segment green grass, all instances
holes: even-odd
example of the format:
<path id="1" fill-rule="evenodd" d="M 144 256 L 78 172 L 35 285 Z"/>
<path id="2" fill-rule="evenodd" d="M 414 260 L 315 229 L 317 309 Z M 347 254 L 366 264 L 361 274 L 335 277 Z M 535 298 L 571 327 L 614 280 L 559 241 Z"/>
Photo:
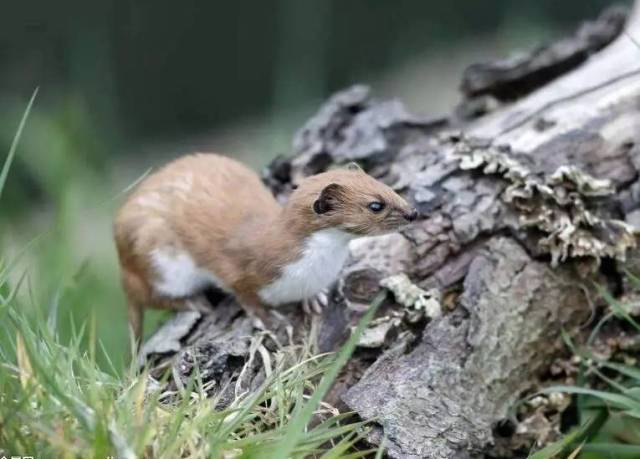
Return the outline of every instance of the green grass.
<path id="1" fill-rule="evenodd" d="M 372 451 L 357 451 L 353 445 L 367 433 L 366 425 L 319 403 L 318 392 L 339 368 L 343 360 L 328 356 L 312 356 L 304 346 L 282 349 L 272 375 L 257 393 L 240 397 L 224 410 L 215 410 L 216 398 L 208 399 L 206 395 L 210 389 L 195 375 L 186 387 L 174 393 L 167 392 L 145 372 L 139 373 L 133 367 L 123 376 L 115 376 L 98 368 L 93 352 L 82 351 L 83 330 L 79 330 L 68 346 L 56 340 L 55 322 L 43 316 L 34 323 L 4 301 L 2 319 L 12 337 L 10 347 L 0 347 L 0 454 L 33 455 L 40 457 L 152 457 L 162 458 L 187 457 L 362 457 Z M 352 340 L 341 352 L 347 356 L 355 344 Z M 312 427 L 307 426 L 313 415 L 322 421 Z M 313 383 L 324 374 L 319 385 Z"/>
<path id="2" fill-rule="evenodd" d="M 600 289 L 600 293 L 608 304 L 609 310 L 594 328 L 589 338 L 584 346 L 578 346 L 565 336 L 565 341 L 571 350 L 580 357 L 581 367 L 577 386 L 554 386 L 547 389 L 542 393 L 562 392 L 574 395 L 577 404 L 580 426 L 555 443 L 532 455 L 532 459 L 563 458 L 571 454 L 584 459 L 615 459 L 640 458 L 640 367 L 599 358 L 590 351 L 590 346 L 605 323 L 615 319 L 627 322 L 640 338 L 640 325 L 629 313 L 629 306 L 618 301 L 604 289 Z M 640 291 L 640 279 L 632 274 L 626 273 L 635 290 Z"/>
<path id="3" fill-rule="evenodd" d="M 22 279 L 22 287 L 16 293 L 21 312 L 28 317 L 34 317 L 38 312 L 56 308 L 58 338 L 63 343 L 70 342 L 74 327 L 86 322 L 93 325 L 92 329 L 107 350 L 118 372 L 125 372 L 128 343 L 124 303 L 118 280 L 117 264 L 111 238 L 111 216 L 118 201 L 108 199 L 113 195 L 107 174 L 99 172 L 90 159 L 92 155 L 81 121 L 84 112 L 72 107 L 55 114 L 35 107 L 30 103 L 13 138 L 1 137 L 11 148 L 5 161 L 0 160 L 2 192 L 0 196 L 0 272 L 5 265 L 5 288 L 13 287 Z M 1 121 L 15 131 L 19 114 L 3 107 Z M 102 354 L 97 356 L 100 366 L 111 372 L 111 367 Z M 88 348 L 89 334 L 84 337 L 83 347 Z M 0 335 L 0 342 L 5 341 L 7 336 Z"/>
<path id="4" fill-rule="evenodd" d="M 106 372 L 97 364 L 96 354 L 104 352 L 93 337 L 87 350 L 84 343 L 91 327 L 84 324 L 73 332 L 69 343 L 61 343 L 58 336 L 55 307 L 47 315 L 25 316 L 11 293 L 0 301 L 0 316 L 7 338 L 0 347 L 0 455 L 33 455 L 39 457 L 147 457 L 162 458 L 185 457 L 262 457 L 269 458 L 292 457 L 356 458 L 372 454 L 372 450 L 358 450 L 355 445 L 369 432 L 366 423 L 353 421 L 352 416 L 321 403 L 322 398 L 355 347 L 360 332 L 354 333 L 338 354 L 313 356 L 307 346 L 291 346 L 283 349 L 275 356 L 273 373 L 256 393 L 240 396 L 226 409 L 216 410 L 217 398 L 206 398 L 211 389 L 195 374 L 187 386 L 172 393 L 162 388 L 167 386 L 132 366 L 123 376 L 116 371 Z M 359 331 L 368 322 L 381 300 L 379 299 L 359 324 Z M 319 422 L 309 427 L 312 418 Z"/>
<path id="5" fill-rule="evenodd" d="M 115 258 L 102 259 L 95 254 L 107 252 L 113 257 L 112 249 L 82 252 L 82 227 L 93 229 L 109 221 L 113 203 L 99 184 L 91 187 L 72 174 L 59 179 L 52 197 L 57 211 L 51 224 L 35 235 L 6 220 L 0 220 L 3 238 L 0 256 L 0 432 L 0 455 L 32 455 L 36 457 L 87 458 L 179 457 L 266 458 L 294 457 L 353 458 L 382 453 L 357 447 L 368 431 L 366 423 L 356 421 L 350 413 L 341 413 L 321 401 L 340 370 L 354 350 L 360 332 L 356 331 L 337 354 L 314 356 L 309 346 L 291 346 L 280 349 L 275 357 L 273 372 L 257 392 L 240 396 L 224 409 L 216 409 L 216 398 L 207 398 L 212 389 L 195 374 L 185 387 L 169 393 L 164 383 L 125 363 L 129 348 L 122 295 L 118 284 Z M 35 98 L 35 93 L 23 116 L 0 174 L 0 195 L 8 181 L 10 167 L 16 155 L 22 133 L 31 134 L 25 126 Z M 358 325 L 361 330 L 380 304 L 380 297 Z M 82 212 L 87 208 L 96 211 L 99 219 Z M 76 163 L 69 170 L 83 170 Z M 108 230 L 100 238 L 111 238 Z M 13 230 L 20 237 L 10 237 Z"/>

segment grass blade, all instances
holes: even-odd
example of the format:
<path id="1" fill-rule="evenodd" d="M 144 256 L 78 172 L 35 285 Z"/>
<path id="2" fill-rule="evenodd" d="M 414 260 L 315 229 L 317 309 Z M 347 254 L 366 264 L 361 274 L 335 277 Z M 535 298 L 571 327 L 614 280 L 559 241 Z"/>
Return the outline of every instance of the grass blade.
<path id="1" fill-rule="evenodd" d="M 356 329 L 338 353 L 334 362 L 322 378 L 314 393 L 298 412 L 292 417 L 285 435 L 275 449 L 277 452 L 276 458 L 290 457 L 296 446 L 303 436 L 304 430 L 311 419 L 318 405 L 330 388 L 333 382 L 354 351 L 360 336 L 385 298 L 385 293 L 381 293 L 374 300 L 370 308 L 358 323 Z"/>
<path id="2" fill-rule="evenodd" d="M 16 152 L 17 148 L 19 142 L 27 120 L 30 113 L 36 97 L 38 93 L 38 87 L 34 91 L 22 117 L 15 135 L 12 142 L 8 155 L 5 161 L 1 172 L 0 173 L 0 198 L 7 178 L 9 170 Z"/>
<path id="3" fill-rule="evenodd" d="M 640 403 L 632 398 L 621 394 L 574 386 L 559 385 L 550 387 L 540 392 L 541 393 L 547 394 L 555 392 L 563 392 L 567 393 L 589 395 L 602 400 L 622 409 L 640 409 Z"/>
<path id="4" fill-rule="evenodd" d="M 598 453 L 604 456 L 600 457 L 610 457 L 619 459 L 630 458 L 636 458 L 640 457 L 640 445 L 629 445 L 614 443 L 591 443 L 589 444 L 585 444 L 581 451 L 588 453 Z"/>

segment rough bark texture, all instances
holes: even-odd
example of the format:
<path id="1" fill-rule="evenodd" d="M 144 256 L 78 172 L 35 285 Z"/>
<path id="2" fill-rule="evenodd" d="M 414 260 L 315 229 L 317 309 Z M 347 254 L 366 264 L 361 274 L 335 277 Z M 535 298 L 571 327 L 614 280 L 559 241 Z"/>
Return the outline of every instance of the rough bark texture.
<path id="1" fill-rule="evenodd" d="M 597 21 L 590 21 L 581 26 L 574 36 L 559 41 L 550 45 L 542 46 L 527 54 L 521 54 L 507 59 L 471 65 L 464 73 L 460 89 L 467 98 L 485 95 L 490 95 L 501 101 L 513 100 L 539 87 L 583 63 L 591 55 L 611 43 L 622 31 L 626 17 L 626 9 L 616 6 L 605 11 Z"/>
<path id="2" fill-rule="evenodd" d="M 540 386 L 554 359 L 563 352 L 560 330 L 576 333 L 592 312 L 590 289 L 595 279 L 624 293 L 618 267 L 636 244 L 635 226 L 640 225 L 640 115 L 640 51 L 626 34 L 620 35 L 623 13 L 614 9 L 570 38 L 533 53 L 529 59 L 470 68 L 465 77 L 464 89 L 467 95 L 492 94 L 498 99 L 516 99 L 505 105 L 465 111 L 465 115 L 426 121 L 408 113 L 399 101 L 376 101 L 363 86 L 355 86 L 332 97 L 295 137 L 293 157 L 276 161 L 265 172 L 265 181 L 282 200 L 300 178 L 352 160 L 408 197 L 419 210 L 421 218 L 401 234 L 357 240 L 323 317 L 314 318 L 320 351 L 336 349 L 379 290 L 387 287 L 391 293 L 361 340 L 361 346 L 329 396 L 333 403 L 343 402 L 365 419 L 374 418 L 379 427 L 369 440 L 376 443 L 385 435 L 390 457 L 481 457 L 496 443 L 496 427 L 517 399 Z M 297 332 L 270 338 L 257 332 L 232 299 L 225 299 L 208 315 L 183 312 L 146 344 L 143 354 L 173 368 L 175 384 L 181 384 L 198 364 L 202 377 L 229 391 L 221 400 L 261 382 L 261 353 L 272 352 L 283 339 L 302 340 L 309 326 L 296 306 L 280 311 Z M 640 37 L 640 17 L 634 12 L 627 23 L 629 35 Z"/>

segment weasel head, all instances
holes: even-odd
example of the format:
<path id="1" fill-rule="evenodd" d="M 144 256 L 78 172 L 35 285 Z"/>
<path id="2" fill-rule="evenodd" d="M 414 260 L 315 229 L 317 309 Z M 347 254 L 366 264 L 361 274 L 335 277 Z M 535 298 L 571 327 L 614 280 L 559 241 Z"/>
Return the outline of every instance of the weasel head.
<path id="1" fill-rule="evenodd" d="M 393 232 L 417 218 L 417 211 L 403 198 L 386 185 L 365 173 L 360 167 L 353 163 L 344 168 L 332 170 L 306 178 L 299 184 L 290 197 L 285 209 L 285 214 L 301 224 L 306 225 L 310 232 L 328 228 L 337 228 L 356 236 L 377 235 Z"/>

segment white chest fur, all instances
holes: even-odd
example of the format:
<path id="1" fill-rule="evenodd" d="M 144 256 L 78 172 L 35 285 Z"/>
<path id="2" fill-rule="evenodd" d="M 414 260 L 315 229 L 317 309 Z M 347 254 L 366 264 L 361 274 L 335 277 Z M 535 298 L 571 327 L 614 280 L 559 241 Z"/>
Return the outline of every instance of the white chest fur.
<path id="1" fill-rule="evenodd" d="M 223 283 L 214 275 L 208 271 L 198 267 L 188 253 L 169 248 L 155 249 L 151 255 L 152 264 L 157 274 L 157 279 L 154 283 L 154 287 L 157 292 L 163 295 L 174 298 L 178 298 L 190 296 L 201 291 L 207 286 L 212 285 L 225 290 Z"/>
<path id="2" fill-rule="evenodd" d="M 258 293 L 262 301 L 270 305 L 276 305 L 299 301 L 306 298 L 310 298 L 332 284 L 336 279 L 348 256 L 348 245 L 353 236 L 339 229 L 326 229 L 315 233 L 307 239 L 300 259 L 284 267 L 280 276 L 271 283 L 262 288 Z"/>

